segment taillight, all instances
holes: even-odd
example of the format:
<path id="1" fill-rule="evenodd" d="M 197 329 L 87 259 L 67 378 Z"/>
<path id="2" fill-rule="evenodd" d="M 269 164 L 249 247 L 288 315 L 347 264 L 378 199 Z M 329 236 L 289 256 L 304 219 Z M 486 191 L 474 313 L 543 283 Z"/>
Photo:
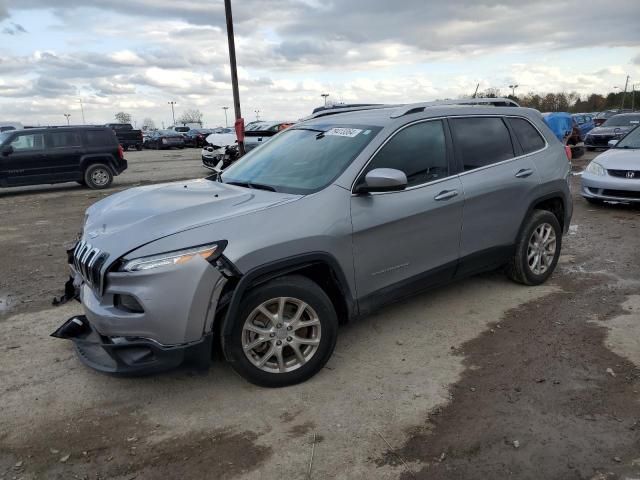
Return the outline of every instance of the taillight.
<path id="1" fill-rule="evenodd" d="M 564 146 L 566 155 L 569 161 L 573 160 L 572 159 L 572 152 L 570 147 L 566 145 Z"/>
<path id="2" fill-rule="evenodd" d="M 124 157 L 124 150 L 122 146 L 123 145 L 118 145 L 118 155 L 120 160 L 122 160 Z"/>

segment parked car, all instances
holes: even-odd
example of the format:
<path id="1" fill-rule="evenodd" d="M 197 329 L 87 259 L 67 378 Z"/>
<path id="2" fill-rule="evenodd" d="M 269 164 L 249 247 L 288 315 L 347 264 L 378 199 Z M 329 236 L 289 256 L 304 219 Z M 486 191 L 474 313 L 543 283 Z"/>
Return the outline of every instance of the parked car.
<path id="1" fill-rule="evenodd" d="M 175 366 L 188 356 L 209 365 L 214 334 L 231 366 L 252 383 L 275 388 L 304 381 L 319 371 L 331 356 L 338 336 L 338 324 L 375 312 L 382 305 L 459 278 L 504 266 L 511 279 L 530 286 L 544 283 L 554 271 L 571 217 L 570 166 L 563 147 L 533 109 L 491 106 L 506 99 L 467 99 L 464 106 L 448 101 L 354 111 L 336 109 L 290 127 L 260 148 L 253 150 L 221 174 L 204 179 L 133 188 L 101 200 L 87 210 L 82 237 L 69 256 L 85 313 L 68 319 L 53 335 L 73 339 L 81 361 L 100 371 L 123 373 L 145 373 Z"/>
<path id="2" fill-rule="evenodd" d="M 281 131 L 291 126 L 295 122 L 285 121 L 257 121 L 246 124 L 245 131 L 245 152 L 249 152 L 254 148 L 264 143 Z"/>
<path id="3" fill-rule="evenodd" d="M 596 127 L 600 126 L 607 120 L 615 115 L 622 113 L 629 113 L 632 111 L 627 109 L 623 110 L 617 109 L 610 109 L 600 112 L 594 116 L 594 126 Z"/>
<path id="4" fill-rule="evenodd" d="M 147 147 L 153 149 L 168 149 L 174 147 L 184 149 L 185 144 L 183 135 L 172 130 L 157 130 L 152 133 L 147 143 Z"/>
<path id="5" fill-rule="evenodd" d="M 127 162 L 124 158 L 123 151 L 114 132 L 108 127 L 57 127 L 7 131 L 0 134 L 0 186 L 5 187 L 26 185 L 49 184 L 74 181 L 94 189 L 105 189 L 113 182 L 113 177 L 122 173 L 127 167 Z"/>
<path id="6" fill-rule="evenodd" d="M 119 142 L 125 151 L 132 147 L 138 150 L 142 150 L 143 144 L 143 134 L 141 130 L 135 130 L 131 124 L 121 123 L 112 123 L 104 125 L 110 128 L 115 132 Z"/>
<path id="7" fill-rule="evenodd" d="M 185 146 L 190 147 L 203 147 L 206 143 L 206 137 L 214 132 L 210 129 L 190 129 L 184 136 Z"/>
<path id="8" fill-rule="evenodd" d="M 231 128 L 219 128 L 205 138 L 205 145 L 202 149 L 201 154 L 202 161 L 204 166 L 217 172 L 221 171 L 229 166 L 239 158 L 239 150 L 238 152 L 235 130 Z"/>
<path id="9" fill-rule="evenodd" d="M 640 127 L 636 127 L 619 140 L 610 140 L 610 149 L 591 161 L 582 175 L 582 188 L 581 193 L 584 198 L 591 203 L 601 204 L 605 201 L 628 202 L 640 202 Z"/>
<path id="10" fill-rule="evenodd" d="M 184 134 L 188 133 L 191 129 L 191 127 L 189 126 L 173 126 L 168 129 L 177 133 Z"/>
<path id="11" fill-rule="evenodd" d="M 585 139 L 585 144 L 588 150 L 592 151 L 598 148 L 608 148 L 608 144 L 610 140 L 618 140 L 631 130 L 640 124 L 640 113 L 623 113 L 611 117 L 605 121 L 602 125 L 591 130 Z"/>
<path id="12" fill-rule="evenodd" d="M 579 113 L 572 115 L 573 119 L 576 123 L 579 129 L 580 135 L 580 140 L 584 141 L 587 133 L 592 130 L 595 126 L 593 118 L 590 114 Z"/>
<path id="13" fill-rule="evenodd" d="M 19 122 L 0 122 L 0 133 L 3 132 L 13 130 L 20 130 L 24 128 L 24 126 Z"/>

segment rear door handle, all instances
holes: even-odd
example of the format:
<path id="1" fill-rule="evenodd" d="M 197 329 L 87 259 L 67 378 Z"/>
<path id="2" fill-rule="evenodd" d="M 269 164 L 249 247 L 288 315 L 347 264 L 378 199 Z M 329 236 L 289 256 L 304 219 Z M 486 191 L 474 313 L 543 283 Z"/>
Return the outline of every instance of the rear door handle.
<path id="1" fill-rule="evenodd" d="M 441 192 L 433 198 L 437 201 L 442 201 L 450 199 L 455 197 L 459 194 L 457 190 L 446 190 Z"/>
<path id="2" fill-rule="evenodd" d="M 524 178 L 528 177 L 533 174 L 533 170 L 531 169 L 520 169 L 515 175 L 515 177 L 520 178 Z"/>

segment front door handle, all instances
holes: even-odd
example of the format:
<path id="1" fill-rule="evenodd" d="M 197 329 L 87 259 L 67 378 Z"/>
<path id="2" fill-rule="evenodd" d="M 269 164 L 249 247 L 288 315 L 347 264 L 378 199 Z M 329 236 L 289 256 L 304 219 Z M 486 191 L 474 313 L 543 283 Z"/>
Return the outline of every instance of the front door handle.
<path id="1" fill-rule="evenodd" d="M 528 177 L 533 174 L 533 170 L 531 169 L 520 169 L 515 175 L 515 177 L 520 178 L 524 178 Z"/>
<path id="2" fill-rule="evenodd" d="M 433 200 L 440 201 L 447 200 L 455 197 L 459 194 L 457 190 L 446 190 L 441 192 L 433 198 L 435 199 Z"/>

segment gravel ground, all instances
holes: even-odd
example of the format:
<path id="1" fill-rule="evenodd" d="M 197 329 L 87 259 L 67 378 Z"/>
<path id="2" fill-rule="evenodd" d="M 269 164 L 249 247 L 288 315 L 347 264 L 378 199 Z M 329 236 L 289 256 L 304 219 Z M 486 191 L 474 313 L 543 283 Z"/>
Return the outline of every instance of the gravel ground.
<path id="1" fill-rule="evenodd" d="M 367 319 L 341 328 L 336 353 L 323 371 L 307 383 L 286 389 L 266 390 L 245 383 L 220 361 L 204 374 L 182 369 L 153 377 L 126 379 L 101 375 L 81 366 L 68 343 L 47 336 L 65 319 L 80 311 L 76 303 L 54 308 L 49 304 L 65 281 L 64 245 L 78 230 L 85 208 L 104 195 L 139 184 L 205 176 L 197 150 L 162 152 L 129 152 L 130 169 L 106 192 L 92 192 L 75 185 L 35 187 L 0 191 L 0 211 L 6 223 L 0 230 L 0 323 L 4 330 L 0 342 L 0 478 L 214 478 L 218 479 L 323 478 L 354 479 L 439 478 L 640 479 L 640 264 L 638 260 L 640 208 L 615 205 L 594 208 L 576 196 L 573 227 L 566 237 L 558 270 L 546 286 L 531 288 L 512 284 L 499 273 L 487 274 L 429 292 L 382 310 Z M 575 166 L 579 171 L 591 154 Z"/>

